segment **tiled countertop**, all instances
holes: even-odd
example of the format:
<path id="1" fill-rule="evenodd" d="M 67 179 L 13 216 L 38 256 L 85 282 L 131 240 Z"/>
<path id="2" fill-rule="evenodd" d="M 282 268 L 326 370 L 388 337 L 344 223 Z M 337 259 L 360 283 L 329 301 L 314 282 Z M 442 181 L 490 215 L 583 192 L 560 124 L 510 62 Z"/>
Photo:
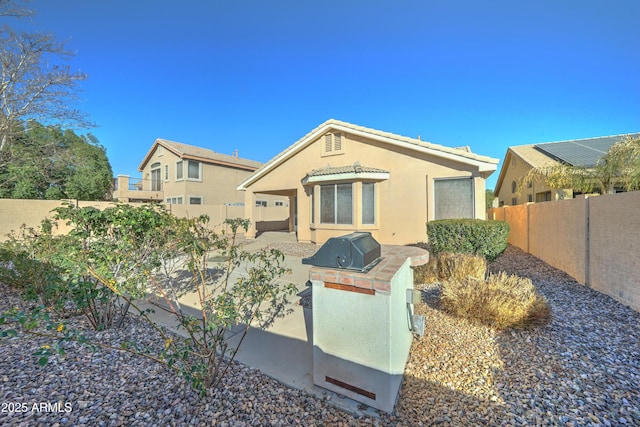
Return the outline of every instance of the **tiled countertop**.
<path id="1" fill-rule="evenodd" d="M 364 273 L 351 270 L 339 269 L 330 269 L 319 267 L 312 267 L 309 274 L 311 280 L 320 281 L 358 288 L 384 292 L 390 292 L 391 280 L 408 258 L 410 258 L 412 267 L 422 265 L 427 263 L 429 259 L 429 253 L 424 249 L 411 246 L 381 245 L 381 252 L 382 260 L 368 272 Z"/>

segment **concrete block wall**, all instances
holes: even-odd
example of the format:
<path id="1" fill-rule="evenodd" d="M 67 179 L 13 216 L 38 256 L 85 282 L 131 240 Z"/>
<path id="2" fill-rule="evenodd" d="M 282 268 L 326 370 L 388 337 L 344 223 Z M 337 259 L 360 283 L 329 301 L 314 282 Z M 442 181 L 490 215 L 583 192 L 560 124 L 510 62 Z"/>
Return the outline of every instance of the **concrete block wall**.
<path id="1" fill-rule="evenodd" d="M 0 242 L 7 240 L 7 235 L 13 231 L 18 231 L 23 224 L 37 229 L 45 218 L 53 217 L 52 209 L 63 206 L 65 202 L 58 200 L 34 200 L 12 199 L 0 199 Z M 203 214 L 210 215 L 210 226 L 218 229 L 225 219 L 243 217 L 245 212 L 244 206 L 210 205 L 174 205 L 165 204 L 168 210 L 178 217 L 196 217 Z M 260 219 L 267 220 L 282 220 L 288 218 L 288 207 L 263 207 L 255 209 L 260 211 Z M 78 201 L 72 200 L 71 202 L 76 204 L 80 207 L 91 206 L 101 209 L 111 206 L 114 202 L 98 201 Z M 58 228 L 53 231 L 58 234 L 64 234 L 68 232 L 68 227 L 60 223 Z M 139 203 L 130 203 L 135 206 Z"/>
<path id="2" fill-rule="evenodd" d="M 596 196 L 579 196 L 574 199 L 497 208 L 488 210 L 488 219 L 506 220 L 510 225 L 509 243 L 539 258 L 552 266 L 564 271 L 580 282 L 612 297 L 640 312 L 640 264 L 637 260 L 640 250 L 640 191 Z"/>

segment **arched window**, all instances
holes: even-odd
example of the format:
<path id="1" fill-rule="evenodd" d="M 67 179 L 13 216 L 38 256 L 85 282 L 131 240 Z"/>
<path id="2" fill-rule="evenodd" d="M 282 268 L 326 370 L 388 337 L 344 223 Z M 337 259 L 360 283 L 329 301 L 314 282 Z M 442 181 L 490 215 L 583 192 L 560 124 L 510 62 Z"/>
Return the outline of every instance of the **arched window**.
<path id="1" fill-rule="evenodd" d="M 517 188 L 517 184 L 515 180 L 513 181 L 512 182 L 512 193 L 515 193 Z"/>

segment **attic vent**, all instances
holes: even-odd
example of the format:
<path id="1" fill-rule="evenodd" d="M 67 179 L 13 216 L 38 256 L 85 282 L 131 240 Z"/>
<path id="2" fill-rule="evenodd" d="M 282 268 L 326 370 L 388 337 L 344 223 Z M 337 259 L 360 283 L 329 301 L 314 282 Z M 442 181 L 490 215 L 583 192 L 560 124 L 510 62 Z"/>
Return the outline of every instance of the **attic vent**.
<path id="1" fill-rule="evenodd" d="M 325 152 L 330 152 L 332 151 L 333 143 L 333 135 L 331 134 L 326 134 L 325 137 Z"/>
<path id="2" fill-rule="evenodd" d="M 341 151 L 342 149 L 342 142 L 341 135 L 340 133 L 336 133 L 335 135 L 334 133 L 334 151 Z"/>
<path id="3" fill-rule="evenodd" d="M 324 153 L 338 153 L 343 151 L 342 137 L 341 133 L 329 133 L 325 135 L 324 149 Z"/>

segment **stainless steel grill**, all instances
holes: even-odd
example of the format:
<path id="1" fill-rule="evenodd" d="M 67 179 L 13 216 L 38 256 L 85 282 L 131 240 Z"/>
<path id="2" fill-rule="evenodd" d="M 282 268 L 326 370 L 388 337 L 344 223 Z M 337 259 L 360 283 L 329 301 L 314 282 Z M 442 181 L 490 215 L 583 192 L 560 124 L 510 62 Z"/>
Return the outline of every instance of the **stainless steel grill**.
<path id="1" fill-rule="evenodd" d="M 302 259 L 302 263 L 319 267 L 330 268 L 347 269 L 362 272 L 367 272 L 382 260 L 380 244 L 373 238 L 369 232 L 355 232 L 350 234 L 338 237 L 330 238 L 313 256 Z"/>

